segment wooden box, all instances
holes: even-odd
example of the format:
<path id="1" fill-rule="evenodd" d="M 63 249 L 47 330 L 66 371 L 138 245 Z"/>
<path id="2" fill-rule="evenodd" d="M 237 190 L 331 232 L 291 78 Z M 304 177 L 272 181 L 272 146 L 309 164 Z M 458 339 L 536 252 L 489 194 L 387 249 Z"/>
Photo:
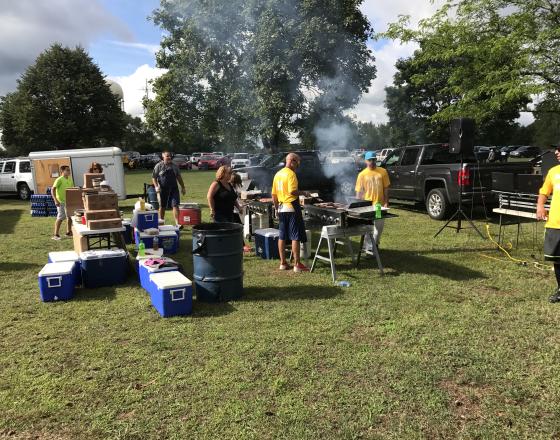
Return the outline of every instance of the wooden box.
<path id="1" fill-rule="evenodd" d="M 91 230 L 109 229 L 118 228 L 122 227 L 122 220 L 119 218 L 111 218 L 113 219 L 90 220 L 87 223 L 88 228 Z"/>
<path id="2" fill-rule="evenodd" d="M 84 188 L 93 188 L 93 179 L 101 179 L 101 181 L 105 180 L 104 174 L 102 173 L 84 173 L 84 180 L 83 178 L 84 184 Z"/>
<path id="3" fill-rule="evenodd" d="M 74 251 L 80 254 L 80 253 L 88 250 L 87 239 L 86 237 L 79 234 L 76 229 L 74 225 L 72 227 L 73 239 Z"/>
<path id="4" fill-rule="evenodd" d="M 114 209 L 108 210 L 99 210 L 85 211 L 86 222 L 87 221 L 93 220 L 116 219 L 120 218 L 118 211 Z"/>
<path id="5" fill-rule="evenodd" d="M 101 193 L 88 193 L 84 194 L 84 207 L 86 211 L 109 210 L 118 210 L 118 197 L 116 193 L 112 192 L 103 192 Z"/>
<path id="6" fill-rule="evenodd" d="M 78 187 L 74 187 L 66 189 L 66 210 L 69 215 L 73 215 L 75 210 L 84 209 L 84 205 L 82 197 L 82 189 Z"/>

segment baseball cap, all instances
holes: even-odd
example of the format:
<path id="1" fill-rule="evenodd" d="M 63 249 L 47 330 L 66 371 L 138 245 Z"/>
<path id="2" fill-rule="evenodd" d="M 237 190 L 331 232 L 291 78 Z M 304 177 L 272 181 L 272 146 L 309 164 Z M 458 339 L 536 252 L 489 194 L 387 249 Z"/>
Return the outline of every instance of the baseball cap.
<path id="1" fill-rule="evenodd" d="M 370 151 L 366 152 L 364 157 L 366 161 L 367 160 L 376 160 L 376 153 L 373 151 Z"/>

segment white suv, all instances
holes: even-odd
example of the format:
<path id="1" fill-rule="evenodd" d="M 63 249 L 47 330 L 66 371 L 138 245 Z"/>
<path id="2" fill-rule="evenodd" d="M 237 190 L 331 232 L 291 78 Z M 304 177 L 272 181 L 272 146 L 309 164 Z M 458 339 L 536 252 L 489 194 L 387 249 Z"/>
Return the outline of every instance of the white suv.
<path id="1" fill-rule="evenodd" d="M 33 186 L 33 179 L 30 160 L 26 158 L 18 158 L 14 159 L 5 159 L 0 161 L 0 193 L 17 193 L 22 200 L 28 200 L 31 195 Z"/>
<path id="2" fill-rule="evenodd" d="M 233 157 L 231 161 L 231 168 L 234 169 L 243 167 L 247 167 L 251 165 L 250 157 L 249 154 L 245 153 L 234 153 Z"/>

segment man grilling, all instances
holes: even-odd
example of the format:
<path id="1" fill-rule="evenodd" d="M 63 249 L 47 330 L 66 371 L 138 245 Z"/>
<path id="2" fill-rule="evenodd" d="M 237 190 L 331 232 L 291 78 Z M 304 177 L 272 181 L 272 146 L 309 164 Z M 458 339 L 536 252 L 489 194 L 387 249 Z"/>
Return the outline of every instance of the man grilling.
<path id="1" fill-rule="evenodd" d="M 181 187 L 181 194 L 186 195 L 185 187 L 178 166 L 173 163 L 171 153 L 167 151 L 162 152 L 162 161 L 155 165 L 152 176 L 153 183 L 156 190 L 160 195 L 159 217 L 164 220 L 166 207 L 171 206 L 173 210 L 176 225 L 183 229 L 179 224 L 179 209 L 180 197 L 179 195 L 178 182 Z"/>
<path id="2" fill-rule="evenodd" d="M 299 166 L 301 161 L 300 157 L 294 153 L 289 153 L 286 158 L 284 168 L 276 173 L 273 180 L 272 189 L 272 196 L 275 209 L 278 214 L 279 222 L 279 240 L 280 270 L 289 270 L 293 268 L 286 262 L 285 249 L 286 240 L 291 240 L 292 244 L 292 254 L 295 260 L 293 272 L 306 272 L 310 270 L 300 261 L 300 242 L 304 244 L 307 240 L 301 207 L 299 203 L 299 195 L 309 195 L 308 191 L 299 191 L 297 177 L 295 171 Z"/>
<path id="3" fill-rule="evenodd" d="M 370 201 L 374 205 L 378 203 L 387 208 L 389 203 L 389 191 L 390 181 L 387 171 L 383 168 L 376 166 L 376 153 L 372 151 L 367 151 L 364 157 L 366 164 L 366 168 L 360 172 L 357 178 L 355 189 L 357 198 Z M 378 247 L 380 240 L 384 225 L 384 219 L 380 219 L 375 221 L 373 237 Z M 371 252 L 373 247 L 371 241 L 370 236 L 367 234 L 364 242 L 364 249 Z"/>
<path id="4" fill-rule="evenodd" d="M 551 303 L 556 303 L 560 302 L 560 165 L 556 165 L 549 170 L 543 184 L 539 191 L 536 215 L 537 220 L 546 220 L 544 246 L 544 254 L 545 260 L 553 262 L 557 286 L 555 293 L 548 298 Z M 555 155 L 557 160 L 560 161 L 560 145 L 555 145 Z M 544 206 L 546 202 L 552 194 L 549 213 L 547 213 Z"/>

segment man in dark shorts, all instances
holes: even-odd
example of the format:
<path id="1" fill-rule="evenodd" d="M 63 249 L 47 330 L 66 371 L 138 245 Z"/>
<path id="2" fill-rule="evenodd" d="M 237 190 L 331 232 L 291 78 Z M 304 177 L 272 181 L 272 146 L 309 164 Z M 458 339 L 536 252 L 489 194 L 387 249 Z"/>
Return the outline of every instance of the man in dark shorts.
<path id="1" fill-rule="evenodd" d="M 304 244 L 307 240 L 301 207 L 299 203 L 299 195 L 309 195 L 308 191 L 299 191 L 297 177 L 295 171 L 299 166 L 301 160 L 298 155 L 294 153 L 287 154 L 285 162 L 285 168 L 277 172 L 274 178 L 272 186 L 272 195 L 273 201 L 279 220 L 279 238 L 280 270 L 288 270 L 292 269 L 286 261 L 285 252 L 285 248 L 286 240 L 291 240 L 292 244 L 292 253 L 295 263 L 293 268 L 294 272 L 305 272 L 310 270 L 300 261 L 300 242 Z"/>
<path id="2" fill-rule="evenodd" d="M 172 207 L 176 225 L 179 225 L 179 206 L 180 200 L 178 184 L 181 186 L 181 193 L 185 196 L 186 190 L 178 166 L 173 163 L 171 153 L 165 150 L 162 154 L 162 160 L 154 168 L 152 176 L 153 183 L 156 190 L 160 195 L 160 201 L 159 214 L 161 219 L 164 219 L 166 210 L 168 206 Z"/>
<path id="3" fill-rule="evenodd" d="M 557 282 L 557 288 L 554 294 L 549 297 L 549 301 L 552 303 L 560 302 L 560 165 L 556 165 L 550 169 L 539 192 L 536 216 L 538 220 L 546 220 L 545 230 L 544 253 L 545 260 L 553 262 L 555 274 Z M 549 213 L 547 213 L 544 206 L 546 202 L 552 194 Z M 557 145 L 555 151 L 556 158 L 560 163 L 560 145 Z"/>

